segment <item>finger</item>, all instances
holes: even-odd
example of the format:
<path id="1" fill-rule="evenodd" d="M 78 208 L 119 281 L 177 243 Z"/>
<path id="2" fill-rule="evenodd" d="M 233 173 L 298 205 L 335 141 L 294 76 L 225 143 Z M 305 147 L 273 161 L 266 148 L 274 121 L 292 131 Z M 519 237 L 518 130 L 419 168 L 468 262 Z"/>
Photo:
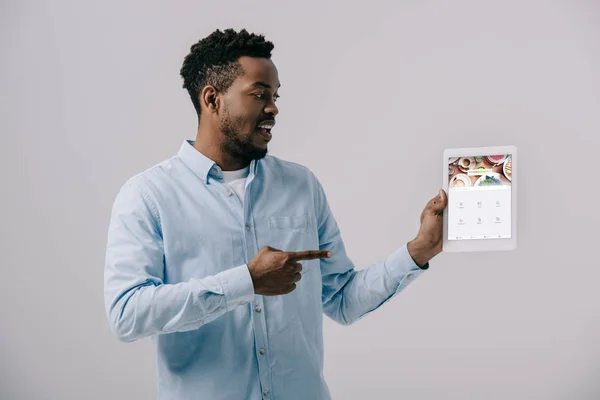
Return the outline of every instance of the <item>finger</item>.
<path id="1" fill-rule="evenodd" d="M 299 262 L 287 262 L 284 266 L 284 267 L 287 271 L 288 272 L 293 274 L 299 272 L 301 272 L 303 268 L 301 263 Z"/>
<path id="2" fill-rule="evenodd" d="M 444 210 L 447 205 L 447 198 L 446 193 L 442 190 L 441 189 L 437 196 L 431 199 L 428 205 L 428 208 L 432 211 L 437 214 Z"/>
<path id="3" fill-rule="evenodd" d="M 440 212 L 444 209 L 446 208 L 448 201 L 446 193 L 443 189 L 440 189 L 439 196 L 439 206 L 437 209 L 438 212 Z"/>
<path id="4" fill-rule="evenodd" d="M 439 196 L 442 202 L 443 203 L 447 203 L 447 196 L 446 192 L 442 189 L 440 189 Z"/>
<path id="5" fill-rule="evenodd" d="M 301 263 L 299 262 L 295 262 L 289 265 L 293 266 L 292 267 L 293 273 L 297 273 L 301 272 L 303 268 Z"/>
<path id="6" fill-rule="evenodd" d="M 286 294 L 290 293 L 296 289 L 296 285 L 297 284 L 293 283 L 287 286 L 282 290 L 282 294 Z"/>
<path id="7" fill-rule="evenodd" d="M 299 272 L 298 273 L 294 273 L 292 280 L 295 283 L 299 282 L 301 280 L 302 276 Z"/>
<path id="8" fill-rule="evenodd" d="M 275 252 L 282 252 L 282 250 L 275 248 L 274 248 L 270 246 L 265 246 L 268 251 Z"/>
<path id="9" fill-rule="evenodd" d="M 291 261 L 309 260 L 326 258 L 330 258 L 333 254 L 329 251 L 323 250 L 306 250 L 308 251 L 294 252 L 289 252 L 288 254 Z"/>

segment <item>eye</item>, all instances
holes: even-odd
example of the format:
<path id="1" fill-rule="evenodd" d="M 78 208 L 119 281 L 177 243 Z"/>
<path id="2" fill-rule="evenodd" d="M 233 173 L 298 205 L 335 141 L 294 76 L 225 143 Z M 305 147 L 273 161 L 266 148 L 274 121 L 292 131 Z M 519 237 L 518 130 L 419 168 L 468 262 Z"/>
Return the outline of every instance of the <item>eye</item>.
<path id="1" fill-rule="evenodd" d="M 252 95 L 259 99 L 264 99 L 265 97 L 265 93 L 255 93 Z M 273 101 L 274 99 L 275 103 L 280 96 L 276 94 L 276 95 L 273 96 Z"/>

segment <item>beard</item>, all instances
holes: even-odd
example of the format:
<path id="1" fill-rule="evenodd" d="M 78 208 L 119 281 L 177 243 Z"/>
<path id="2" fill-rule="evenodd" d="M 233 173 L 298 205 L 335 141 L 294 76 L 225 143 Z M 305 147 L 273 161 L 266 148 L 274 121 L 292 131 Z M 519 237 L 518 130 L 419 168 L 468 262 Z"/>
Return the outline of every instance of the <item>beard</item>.
<path id="1" fill-rule="evenodd" d="M 224 140 L 222 144 L 222 150 L 231 156 L 246 163 L 249 163 L 253 160 L 264 158 L 268 152 L 268 148 L 259 148 L 252 144 L 252 131 L 246 134 L 242 133 L 240 127 L 244 126 L 241 118 L 232 119 L 230 114 L 226 105 L 224 110 L 224 114 L 220 124 L 220 128 L 224 136 Z"/>

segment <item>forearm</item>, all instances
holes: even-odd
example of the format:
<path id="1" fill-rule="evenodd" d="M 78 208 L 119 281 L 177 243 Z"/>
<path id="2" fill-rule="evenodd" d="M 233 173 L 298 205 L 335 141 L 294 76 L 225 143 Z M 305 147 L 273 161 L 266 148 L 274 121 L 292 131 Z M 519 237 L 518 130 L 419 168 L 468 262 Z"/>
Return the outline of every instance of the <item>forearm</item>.
<path id="1" fill-rule="evenodd" d="M 174 284 L 161 284 L 147 283 L 133 287 L 125 291 L 111 291 L 110 287 L 119 287 L 119 275 L 108 281 L 106 294 L 107 308 L 111 328 L 121 341 L 130 342 L 157 334 L 186 331 L 196 329 L 234 309 L 242 302 L 250 302 L 255 294 L 246 264 L 215 275 Z"/>
<path id="2" fill-rule="evenodd" d="M 368 268 L 357 271 L 353 268 L 349 268 L 345 274 L 336 276 L 336 282 L 344 282 L 337 291 L 332 291 L 333 283 L 328 284 L 329 297 L 323 299 L 325 313 L 340 324 L 347 325 L 354 323 L 370 312 L 377 309 L 401 291 L 424 271 L 415 264 L 407 250 L 406 245 L 382 261 L 372 265 Z"/>
<path id="3" fill-rule="evenodd" d="M 384 304 L 401 291 L 411 282 L 428 268 L 426 262 L 420 267 L 415 262 L 408 250 L 408 246 L 403 246 L 385 259 L 365 269 L 356 271 L 352 262 L 347 255 L 339 227 L 327 202 L 323 188 L 315 177 L 316 203 L 316 212 L 318 223 L 319 249 L 330 251 L 334 256 L 330 259 L 321 259 L 321 268 L 323 287 L 322 301 L 325 314 L 340 324 L 349 325 Z"/>
<path id="4" fill-rule="evenodd" d="M 136 180 L 128 182 L 119 192 L 114 203 L 109 227 L 104 275 L 104 294 L 106 311 L 111 329 L 120 340 L 127 342 L 154 335 L 196 329 L 235 308 L 240 302 L 251 301 L 254 295 L 254 287 L 246 264 L 223 271 L 212 276 L 175 283 L 165 282 L 165 257 L 160 218 L 156 206 L 144 190 L 143 181 Z M 214 270 L 209 266 L 197 265 L 198 269 Z"/>

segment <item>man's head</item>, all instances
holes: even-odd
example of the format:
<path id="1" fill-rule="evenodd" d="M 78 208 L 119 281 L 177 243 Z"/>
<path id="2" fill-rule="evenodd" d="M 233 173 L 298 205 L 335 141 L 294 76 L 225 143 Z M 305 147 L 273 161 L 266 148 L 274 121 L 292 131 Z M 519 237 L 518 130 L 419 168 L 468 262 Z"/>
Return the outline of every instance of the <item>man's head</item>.
<path id="1" fill-rule="evenodd" d="M 215 136 L 210 139 L 218 144 L 223 152 L 229 156 L 245 163 L 265 156 L 267 152 L 267 144 L 270 139 L 270 129 L 278 112 L 275 102 L 278 96 L 277 92 L 280 85 L 277 70 L 271 59 L 271 52 L 275 46 L 270 42 L 266 41 L 262 35 L 255 35 L 242 30 L 238 33 L 231 29 L 223 31 L 217 30 L 191 47 L 191 51 L 185 58 L 180 73 L 184 81 L 183 86 L 188 92 L 198 115 L 201 130 Z M 267 128 L 260 128 L 263 123 Z"/>

